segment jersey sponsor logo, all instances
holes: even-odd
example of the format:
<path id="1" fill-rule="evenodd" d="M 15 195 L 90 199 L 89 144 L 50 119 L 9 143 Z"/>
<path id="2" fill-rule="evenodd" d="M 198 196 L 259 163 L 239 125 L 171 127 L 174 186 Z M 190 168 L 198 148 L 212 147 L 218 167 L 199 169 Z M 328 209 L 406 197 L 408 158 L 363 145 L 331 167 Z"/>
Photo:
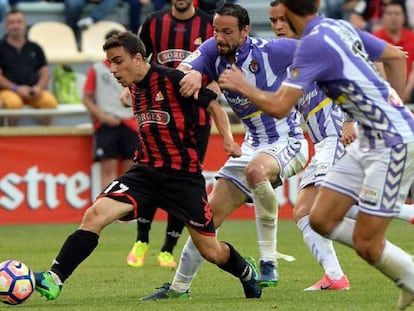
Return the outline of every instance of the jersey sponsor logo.
<path id="1" fill-rule="evenodd" d="M 363 186 L 360 192 L 360 201 L 365 203 L 365 204 L 374 206 L 377 204 L 379 197 L 379 190 L 371 187 L 365 186 Z"/>
<path id="2" fill-rule="evenodd" d="M 186 50 L 180 49 L 170 49 L 159 52 L 157 56 L 157 60 L 159 64 L 163 64 L 180 61 L 184 60 L 187 57 L 191 54 L 191 52 Z"/>
<path id="3" fill-rule="evenodd" d="M 258 73 L 260 70 L 260 64 L 255 60 L 251 60 L 251 61 L 248 67 L 250 72 L 254 74 Z"/>
<path id="4" fill-rule="evenodd" d="M 163 111 L 155 110 L 147 110 L 149 111 L 141 112 L 137 112 L 136 115 L 137 120 L 139 127 L 149 123 L 155 123 L 165 125 L 169 123 L 170 119 L 170 117 L 168 113 Z"/>

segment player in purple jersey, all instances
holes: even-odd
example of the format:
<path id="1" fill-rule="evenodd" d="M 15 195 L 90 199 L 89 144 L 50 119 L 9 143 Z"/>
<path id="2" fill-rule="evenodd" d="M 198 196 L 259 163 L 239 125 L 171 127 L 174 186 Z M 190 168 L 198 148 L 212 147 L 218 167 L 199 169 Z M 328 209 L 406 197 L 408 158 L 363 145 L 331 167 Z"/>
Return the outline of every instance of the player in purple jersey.
<path id="1" fill-rule="evenodd" d="M 136 165 L 123 175 L 112 182 L 101 194 L 92 206 L 86 210 L 80 228 L 68 237 L 53 263 L 50 271 L 35 273 L 36 290 L 50 300 L 57 298 L 64 282 L 74 271 L 96 248 L 101 230 L 118 219 L 127 220 L 136 219 L 140 210 L 159 206 L 175 217 L 186 223 L 187 228 L 201 254 L 209 261 L 240 279 L 246 298 L 260 298 L 261 290 L 257 283 L 258 276 L 253 264 L 246 260 L 228 243 L 217 241 L 212 215 L 208 201 L 196 144 L 193 105 L 208 108 L 211 114 L 224 113 L 222 120 L 227 120 L 226 116 L 216 100 L 217 94 L 207 89 L 202 90 L 203 94 L 198 101 L 191 98 L 185 98 L 179 95 L 179 83 L 184 75 L 181 71 L 162 66 L 147 64 L 145 57 L 145 48 L 141 40 L 129 31 L 108 38 L 103 47 L 110 63 L 110 70 L 119 83 L 130 88 L 133 101 L 133 108 L 138 124 L 139 148 Z"/>
<path id="2" fill-rule="evenodd" d="M 220 226 L 229 214 L 248 201 L 254 201 L 260 254 L 261 286 L 274 286 L 278 283 L 276 243 L 278 205 L 274 188 L 282 184 L 284 180 L 302 170 L 308 157 L 307 143 L 300 125 L 300 114 L 295 109 L 284 120 L 277 120 L 257 109 L 252 103 L 239 93 L 222 90 L 229 104 L 242 121 L 246 131 L 241 157 L 228 159 L 217 175 L 217 180 L 209 197 L 209 201 L 216 226 Z M 270 90 L 276 90 L 285 76 L 287 67 L 293 59 L 293 54 L 296 47 L 296 40 L 284 39 L 270 41 L 249 37 L 249 17 L 247 11 L 237 4 L 225 3 L 222 7 L 218 8 L 214 16 L 213 23 L 215 34 L 213 38 L 206 41 L 180 65 L 181 68 L 190 66 L 193 70 L 182 79 L 195 79 L 201 86 L 201 75 L 197 70 L 215 80 L 226 67 L 234 63 L 241 67 L 257 85 Z M 182 251 L 180 263 L 172 284 L 167 284 L 154 294 L 144 297 L 144 300 L 176 297 L 179 293 L 186 294 L 202 260 L 190 238 Z"/>
<path id="3" fill-rule="evenodd" d="M 320 234 L 354 248 L 361 257 L 393 281 L 402 290 L 398 303 L 399 309 L 404 309 L 414 301 L 414 264 L 410 255 L 389 241 L 385 239 L 386 230 L 393 216 L 398 215 L 414 178 L 414 120 L 410 111 L 402 102 L 399 96 L 404 91 L 406 75 L 405 53 L 400 49 L 355 28 L 345 21 L 329 19 L 317 14 L 319 0 L 280 0 L 283 6 L 284 14 L 301 37 L 289 75 L 277 92 L 269 92 L 260 90 L 249 83 L 242 72 L 235 66 L 223 73 L 219 80 L 221 87 L 239 90 L 258 107 L 277 118 L 284 117 L 296 103 L 307 87 L 316 81 L 325 93 L 358 123 L 358 139 L 347 148 L 347 152 L 329 171 L 318 192 L 310 214 L 310 223 L 313 229 Z M 372 61 L 382 61 L 390 84 L 381 77 Z M 359 210 L 356 221 L 343 217 L 354 204 L 358 204 Z"/>
<path id="4" fill-rule="evenodd" d="M 356 138 L 356 132 L 354 122 L 344 122 L 344 116 L 339 106 L 333 104 L 331 99 L 327 97 L 316 85 L 312 85 L 308 92 L 300 98 L 296 106 L 301 113 L 301 119 L 314 146 L 315 153 L 309 162 L 302 175 L 297 200 L 293 210 L 293 217 L 303 235 L 304 241 L 317 261 L 324 269 L 324 277 L 313 285 L 305 289 L 305 291 L 332 290 L 346 290 L 350 288 L 350 284 L 339 263 L 332 241 L 316 233 L 309 225 L 309 213 L 318 189 L 324 178 L 328 169 L 344 154 L 345 148 L 342 141 L 351 142 Z M 279 0 L 271 0 L 269 10 L 269 17 L 272 29 L 277 37 L 297 38 L 296 34 L 291 28 L 283 13 Z M 342 137 L 342 127 L 346 135 Z"/>

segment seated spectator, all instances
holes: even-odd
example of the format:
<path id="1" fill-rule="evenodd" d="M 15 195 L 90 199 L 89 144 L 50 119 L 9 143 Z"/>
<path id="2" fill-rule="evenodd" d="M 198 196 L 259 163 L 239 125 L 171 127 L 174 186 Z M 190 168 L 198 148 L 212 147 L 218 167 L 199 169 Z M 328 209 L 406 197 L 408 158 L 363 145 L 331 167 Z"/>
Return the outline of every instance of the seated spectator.
<path id="1" fill-rule="evenodd" d="M 93 0 L 64 0 L 65 8 L 65 15 L 66 23 L 72 28 L 78 39 L 80 38 L 80 30 L 87 28 L 96 22 L 104 19 L 110 12 L 114 11 L 120 2 L 120 0 L 99 0 L 101 1 Z M 97 4 L 89 16 L 82 18 L 83 13 L 86 6 L 89 2 Z"/>
<path id="2" fill-rule="evenodd" d="M 399 1 L 395 0 L 389 3 L 388 3 L 383 6 L 382 23 L 381 29 L 373 33 L 376 36 L 394 45 L 401 46 L 408 53 L 407 62 L 407 77 L 413 72 L 414 50 L 414 32 L 405 27 L 406 23 L 406 17 L 403 4 Z M 404 100 L 405 102 L 410 101 L 408 94 L 412 92 L 406 90 L 407 96 Z"/>
<path id="3" fill-rule="evenodd" d="M 26 104 L 36 108 L 57 108 L 57 101 L 53 94 L 47 91 L 47 87 L 49 78 L 49 72 L 45 56 L 41 47 L 35 43 L 28 40 L 26 34 L 27 29 L 25 17 L 23 13 L 17 10 L 12 10 L 6 14 L 5 24 L 6 32 L 5 36 L 0 42 L 0 98 L 5 109 L 21 109 Z M 40 123 L 44 125 L 50 124 L 50 118 L 40 119 Z M 9 125 L 16 125 L 18 120 L 9 118 Z"/>

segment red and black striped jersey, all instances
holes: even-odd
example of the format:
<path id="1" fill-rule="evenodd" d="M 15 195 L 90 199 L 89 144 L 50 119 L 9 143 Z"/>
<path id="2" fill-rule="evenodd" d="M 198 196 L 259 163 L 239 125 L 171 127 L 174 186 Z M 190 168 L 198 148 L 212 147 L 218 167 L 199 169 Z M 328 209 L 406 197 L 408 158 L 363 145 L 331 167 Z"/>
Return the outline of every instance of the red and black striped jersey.
<path id="1" fill-rule="evenodd" d="M 200 46 L 201 43 L 213 36 L 212 16 L 197 8 L 194 15 L 190 19 L 184 20 L 180 20 L 172 16 L 171 9 L 167 8 L 153 13 L 147 17 L 143 24 L 139 35 L 147 50 L 147 56 L 152 55 L 151 62 L 175 68 L 179 65 L 181 61 Z"/>
<path id="2" fill-rule="evenodd" d="M 138 122 L 138 141 L 139 145 L 136 162 L 156 167 L 169 168 L 191 172 L 199 172 L 201 167 L 197 150 L 195 135 L 194 104 L 205 109 L 214 98 L 218 95 L 207 89 L 202 89 L 198 101 L 192 97 L 186 98 L 179 93 L 179 83 L 184 75 L 181 71 L 163 66 L 153 64 L 143 80 L 134 84 L 130 88 L 134 112 Z"/>
<path id="3" fill-rule="evenodd" d="M 212 16 L 201 10 L 196 8 L 195 14 L 190 19 L 184 20 L 180 20 L 174 17 L 171 12 L 171 8 L 167 8 L 153 13 L 147 17 L 143 24 L 139 35 L 145 46 L 147 51 L 147 56 L 152 54 L 150 62 L 176 68 L 180 62 L 201 45 L 201 43 L 213 36 Z M 196 110 L 196 122 L 202 126 L 210 124 L 211 120 L 206 111 L 200 110 Z M 207 83 L 207 79 L 205 79 L 204 83 Z"/>

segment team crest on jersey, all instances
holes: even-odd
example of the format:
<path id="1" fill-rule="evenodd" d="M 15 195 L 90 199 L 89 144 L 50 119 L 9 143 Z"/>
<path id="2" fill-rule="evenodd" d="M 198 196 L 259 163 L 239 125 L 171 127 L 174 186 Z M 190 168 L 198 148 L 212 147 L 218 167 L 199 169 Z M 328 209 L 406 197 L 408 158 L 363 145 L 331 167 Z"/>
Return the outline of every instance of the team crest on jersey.
<path id="1" fill-rule="evenodd" d="M 260 68 L 260 66 L 256 60 L 251 60 L 251 61 L 248 67 L 250 72 L 254 74 L 258 72 L 259 72 Z"/>
<path id="2" fill-rule="evenodd" d="M 149 123 L 155 123 L 165 125 L 169 123 L 170 119 L 170 117 L 168 113 L 164 111 L 158 110 L 147 110 L 149 111 L 139 112 L 136 113 L 136 117 L 139 127 Z"/>
<path id="3" fill-rule="evenodd" d="M 155 99 L 156 103 L 157 102 L 165 100 L 164 99 L 164 97 L 161 91 L 160 91 L 156 94 Z"/>
<path id="4" fill-rule="evenodd" d="M 291 69 L 290 74 L 291 78 L 297 78 L 299 75 L 299 70 L 296 68 L 292 70 Z"/>

